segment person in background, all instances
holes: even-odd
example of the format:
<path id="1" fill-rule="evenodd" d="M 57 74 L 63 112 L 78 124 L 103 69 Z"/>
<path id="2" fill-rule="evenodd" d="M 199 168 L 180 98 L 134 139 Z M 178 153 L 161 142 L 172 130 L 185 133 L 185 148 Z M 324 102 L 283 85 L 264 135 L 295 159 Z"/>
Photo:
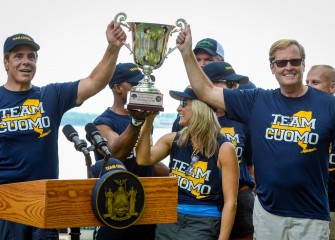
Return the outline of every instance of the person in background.
<path id="1" fill-rule="evenodd" d="M 193 50 L 194 53 L 199 66 L 202 68 L 208 64 L 208 63 L 215 62 L 224 62 L 225 60 L 224 54 L 224 50 L 222 46 L 219 42 L 214 39 L 210 38 L 207 38 L 203 39 L 198 42 Z M 238 90 L 239 89 L 249 89 L 256 88 L 256 86 L 249 80 L 248 82 L 239 84 Z"/>
<path id="2" fill-rule="evenodd" d="M 335 92 L 335 84 L 334 69 L 332 66 L 328 65 L 315 65 L 310 68 L 310 69 L 307 74 L 306 80 L 306 84 L 310 86 L 333 95 Z"/>
<path id="3" fill-rule="evenodd" d="M 120 49 L 127 36 L 118 23 L 111 22 L 107 27 L 106 34 L 108 45 L 103 57 L 88 77 L 73 82 L 49 84 L 40 88 L 31 83 L 36 72 L 39 46 L 30 35 L 21 33 L 10 36 L 5 40 L 3 49 L 4 59 L 4 66 L 7 73 L 7 79 L 4 85 L 0 87 L 0 109 L 1 113 L 0 132 L 0 184 L 12 183 L 44 179 L 57 179 L 59 172 L 58 145 L 58 136 L 61 119 L 64 113 L 70 109 L 80 105 L 86 100 L 96 94 L 106 86 L 113 73 Z M 42 229 L 0 219 L 0 240 L 6 240 L 10 239 L 21 240 L 33 239 L 38 240 L 52 240 L 59 239 L 58 229 Z"/>
<path id="4" fill-rule="evenodd" d="M 170 97 L 181 101 L 177 109 L 180 116 L 180 122 L 184 127 L 179 133 L 174 132 L 163 135 L 151 148 L 150 139 L 150 134 L 155 115 L 147 117 L 140 135 L 136 161 L 141 165 L 153 165 L 170 155 L 169 167 L 171 176 L 178 177 L 178 215 L 177 222 L 172 224 L 157 224 L 156 239 L 169 240 L 176 239 L 193 240 L 228 239 L 233 225 L 236 209 L 236 202 L 238 187 L 238 163 L 234 147 L 220 132 L 220 126 L 214 111 L 211 107 L 199 100 L 189 85 L 183 92 L 170 91 Z"/>
<path id="5" fill-rule="evenodd" d="M 335 72 L 333 67 L 329 65 L 313 65 L 310 69 L 307 75 L 306 82 L 308 86 L 316 88 L 329 94 L 334 95 L 335 91 Z M 335 240 L 335 181 L 335 156 L 331 155 L 329 159 L 329 177 L 328 190 L 328 194 L 330 213 L 331 220 L 329 224 L 330 232 L 329 236 L 329 240 Z"/>
<path id="6" fill-rule="evenodd" d="M 243 84 L 239 84 L 238 89 L 240 90 L 251 89 L 255 89 L 256 87 L 256 85 L 249 80 L 247 83 Z"/>
<path id="7" fill-rule="evenodd" d="M 199 66 L 202 68 L 208 64 L 208 63 L 215 62 L 223 62 L 225 61 L 224 56 L 224 50 L 222 46 L 217 40 L 210 38 L 207 38 L 200 40 L 196 45 L 193 50 L 193 54 L 194 53 Z M 249 80 L 248 82 L 239 84 L 238 88 L 241 89 L 249 89 L 256 88 L 256 86 Z M 178 124 L 179 120 L 179 116 L 178 115 L 172 126 L 172 132 L 176 132 L 180 130 L 181 130 L 181 126 Z"/>
<path id="8" fill-rule="evenodd" d="M 127 170 L 140 177 L 165 176 L 169 176 L 169 168 L 162 163 L 159 163 L 154 166 L 139 166 L 136 162 L 136 158 L 137 142 L 140 131 L 145 119 L 151 113 L 147 111 L 128 110 L 124 107 L 127 102 L 127 96 L 132 87 L 138 84 L 144 77 L 138 66 L 133 63 L 121 63 L 116 65 L 115 71 L 109 83 L 109 86 L 113 93 L 114 98 L 113 105 L 109 107 L 99 116 L 95 119 L 94 123 L 101 134 L 108 142 L 108 148 L 111 154 L 111 157 L 121 160 L 124 164 Z M 106 239 L 124 240 L 133 239 L 150 240 L 155 238 L 155 225 L 134 225 L 124 229 L 114 229 L 104 226 L 96 228 L 95 236 L 95 240 Z M 97 161 L 104 158 L 99 152 L 95 151 L 95 157 Z"/>
<path id="9" fill-rule="evenodd" d="M 270 70 L 277 80 L 280 87 L 272 90 L 266 90 L 258 88 L 251 90 L 238 91 L 220 88 L 213 85 L 198 65 L 192 50 L 192 37 L 189 25 L 179 33 L 176 41 L 182 56 L 189 80 L 199 99 L 216 108 L 224 110 L 229 118 L 249 125 L 250 132 L 256 184 L 256 195 L 253 214 L 254 238 L 258 240 L 279 239 L 328 239 L 330 214 L 328 199 L 328 177 L 329 147 L 332 143 L 332 157 L 335 151 L 335 98 L 316 89 L 303 85 L 303 77 L 306 55 L 303 46 L 297 41 L 293 39 L 280 39 L 272 44 L 269 51 Z"/>
<path id="10" fill-rule="evenodd" d="M 207 64 L 211 62 L 225 61 L 224 60 L 224 50 L 221 44 L 214 39 L 210 38 L 206 38 L 204 39 L 203 39 L 198 42 L 193 50 L 194 53 L 199 66 L 202 68 Z"/>
<path id="11" fill-rule="evenodd" d="M 239 183 L 239 189 L 237 201 L 237 207 L 235 219 L 230 238 L 236 240 L 252 240 L 253 238 L 254 229 L 252 219 L 253 214 L 254 196 L 253 190 L 255 186 L 253 166 L 249 140 L 249 130 L 247 126 L 239 122 L 228 119 L 225 113 L 222 109 L 217 109 L 216 112 L 221 128 L 221 133 L 229 140 L 233 143 L 238 158 L 240 174 Z M 240 83 L 244 83 L 245 86 L 248 81 L 248 77 L 242 75 L 236 74 L 232 66 L 226 62 L 213 62 L 206 65 L 203 69 L 204 72 L 212 82 L 214 86 L 220 87 L 224 89 L 230 89 L 237 90 Z"/>
<path id="12" fill-rule="evenodd" d="M 203 39 L 198 42 L 193 50 L 193 54 L 194 53 L 199 66 L 202 68 L 207 64 L 213 62 L 225 61 L 224 60 L 224 50 L 222 46 L 219 42 L 214 39 L 210 38 L 206 38 L 204 39 Z M 178 124 L 180 119 L 178 114 L 177 117 L 173 123 L 172 128 L 172 132 L 177 132 L 183 128 Z"/>

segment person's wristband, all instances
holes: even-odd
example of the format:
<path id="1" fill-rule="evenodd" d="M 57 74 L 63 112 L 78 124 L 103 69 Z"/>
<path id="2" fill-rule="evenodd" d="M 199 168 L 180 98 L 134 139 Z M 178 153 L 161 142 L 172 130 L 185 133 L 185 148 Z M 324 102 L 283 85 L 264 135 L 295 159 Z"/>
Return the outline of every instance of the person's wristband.
<path id="1" fill-rule="evenodd" d="M 144 120 L 138 120 L 132 117 L 131 122 L 132 125 L 136 127 L 142 126 L 144 124 Z"/>

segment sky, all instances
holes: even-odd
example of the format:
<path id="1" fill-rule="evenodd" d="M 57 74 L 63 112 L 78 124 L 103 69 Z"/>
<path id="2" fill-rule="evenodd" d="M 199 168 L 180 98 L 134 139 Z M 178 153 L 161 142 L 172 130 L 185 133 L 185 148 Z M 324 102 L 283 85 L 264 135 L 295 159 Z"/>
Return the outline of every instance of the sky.
<path id="1" fill-rule="evenodd" d="M 131 0 L 118 1 L 108 0 L 59 0 L 55 1 L 45 0 L 12 0 L 0 2 L 0 38 L 2 46 L 8 36 L 18 33 L 25 33 L 33 37 L 41 47 L 37 65 L 37 72 L 33 81 L 34 85 L 41 86 L 55 82 L 67 82 L 87 77 L 102 57 L 107 45 L 105 31 L 110 21 L 120 12 L 126 13 L 128 22 L 142 22 L 174 25 L 177 19 L 184 18 L 191 27 L 194 46 L 198 40 L 209 37 L 216 39 L 222 44 L 225 51 L 225 60 L 230 63 L 238 74 L 249 76 L 250 80 L 258 86 L 267 89 L 277 88 L 277 83 L 269 68 L 268 51 L 272 43 L 282 38 L 292 38 L 298 40 L 306 49 L 306 67 L 305 76 L 311 65 L 318 64 L 327 64 L 335 66 L 335 59 L 333 55 L 335 51 L 335 17 L 334 12 L 335 2 L 331 0 L 283 0 L 279 1 L 269 0 L 238 0 L 178 1 L 174 0 L 164 1 L 143 0 L 139 1 Z M 164 95 L 164 112 L 175 112 L 178 102 L 169 97 L 169 90 L 182 90 L 189 84 L 179 49 L 170 54 L 161 67 L 152 72 L 156 77 L 155 85 Z M 114 102 L 111 91 L 107 86 L 104 90 L 88 100 L 81 106 L 72 110 L 78 112 L 101 113 Z M 133 62 L 133 57 L 127 48 L 123 47 L 120 52 L 118 62 Z M 0 85 L 5 83 L 7 76 L 3 66 L 0 70 Z M 168 48 L 174 47 L 178 32 L 170 37 L 168 43 Z M 131 44 L 131 35 L 125 27 L 128 37 L 127 42 Z"/>

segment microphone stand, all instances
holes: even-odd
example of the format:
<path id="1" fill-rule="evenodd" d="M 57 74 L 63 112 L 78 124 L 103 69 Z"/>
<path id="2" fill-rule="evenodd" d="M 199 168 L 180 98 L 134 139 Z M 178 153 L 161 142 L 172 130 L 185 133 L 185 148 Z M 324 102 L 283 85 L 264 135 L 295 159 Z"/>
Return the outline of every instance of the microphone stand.
<path id="1" fill-rule="evenodd" d="M 70 233 L 69 233 L 71 240 L 80 240 L 80 234 L 81 236 L 80 227 L 76 227 L 74 228 L 70 228 Z M 85 154 L 85 161 L 87 168 L 87 178 L 91 178 L 90 169 L 90 168 L 92 164 L 91 156 L 89 154 Z M 88 148 L 89 151 L 92 149 Z"/>

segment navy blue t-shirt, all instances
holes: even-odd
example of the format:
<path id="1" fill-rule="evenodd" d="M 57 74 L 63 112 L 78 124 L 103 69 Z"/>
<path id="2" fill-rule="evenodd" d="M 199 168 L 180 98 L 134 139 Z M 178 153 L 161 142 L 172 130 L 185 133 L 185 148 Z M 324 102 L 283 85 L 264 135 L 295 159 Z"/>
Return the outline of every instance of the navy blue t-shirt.
<path id="1" fill-rule="evenodd" d="M 228 117 L 247 124 L 251 137 L 254 168 L 257 187 L 256 192 L 264 209 L 274 214 L 283 216 L 330 220 L 328 198 L 328 176 L 329 148 L 331 141 L 333 144 L 332 148 L 334 152 L 335 134 L 335 100 L 333 96 L 309 87 L 307 92 L 302 97 L 294 98 L 285 97 L 280 93 L 280 89 L 270 90 L 261 89 L 238 91 L 224 90 L 224 96 Z"/>
<path id="2" fill-rule="evenodd" d="M 218 153 L 210 158 L 200 154 L 199 160 L 193 164 L 194 168 L 191 174 L 187 175 L 185 172 L 191 162 L 191 157 L 193 149 L 192 145 L 190 141 L 184 147 L 178 147 L 177 142 L 180 133 L 177 133 L 172 145 L 170 156 L 169 169 L 170 167 L 170 176 L 178 177 L 178 204 L 199 205 L 213 205 L 220 206 L 223 200 L 221 171 L 217 166 L 217 161 Z M 218 148 L 225 142 L 229 142 L 221 133 L 218 138 Z"/>
<path id="3" fill-rule="evenodd" d="M 131 116 L 129 115 L 120 115 L 113 112 L 108 108 L 107 108 L 102 114 L 95 119 L 94 124 L 97 125 L 103 124 L 108 126 L 115 132 L 119 135 L 121 135 L 126 129 L 127 128 L 131 121 Z M 153 166 L 139 166 L 136 161 L 136 143 L 131 154 L 127 158 L 125 162 L 124 163 L 128 171 L 133 173 L 141 177 L 149 177 L 153 176 Z M 99 160 L 103 158 L 103 157 L 95 153 L 96 155 L 96 160 Z"/>
<path id="4" fill-rule="evenodd" d="M 329 176 L 328 191 L 328 195 L 330 211 L 333 212 L 335 212 L 335 154 L 333 150 L 329 158 Z M 331 147 L 330 150 L 331 152 Z"/>
<path id="5" fill-rule="evenodd" d="M 2 86 L 0 88 L 0 115 L 1 119 L 0 124 L 0 184 L 43 179 L 57 179 L 59 172 L 58 149 L 58 132 L 62 116 L 68 109 L 75 108 L 79 81 L 74 82 L 50 84 L 41 88 L 34 86 L 29 90 L 16 92 L 8 90 Z"/>
<path id="6" fill-rule="evenodd" d="M 249 132 L 246 125 L 236 121 L 229 120 L 225 115 L 217 118 L 221 126 L 221 133 L 234 145 L 237 157 L 238 157 L 240 173 L 239 182 L 239 188 L 240 188 L 246 185 L 252 188 L 256 185 L 247 167 L 253 165 L 252 160 L 250 149 L 249 136 Z"/>

